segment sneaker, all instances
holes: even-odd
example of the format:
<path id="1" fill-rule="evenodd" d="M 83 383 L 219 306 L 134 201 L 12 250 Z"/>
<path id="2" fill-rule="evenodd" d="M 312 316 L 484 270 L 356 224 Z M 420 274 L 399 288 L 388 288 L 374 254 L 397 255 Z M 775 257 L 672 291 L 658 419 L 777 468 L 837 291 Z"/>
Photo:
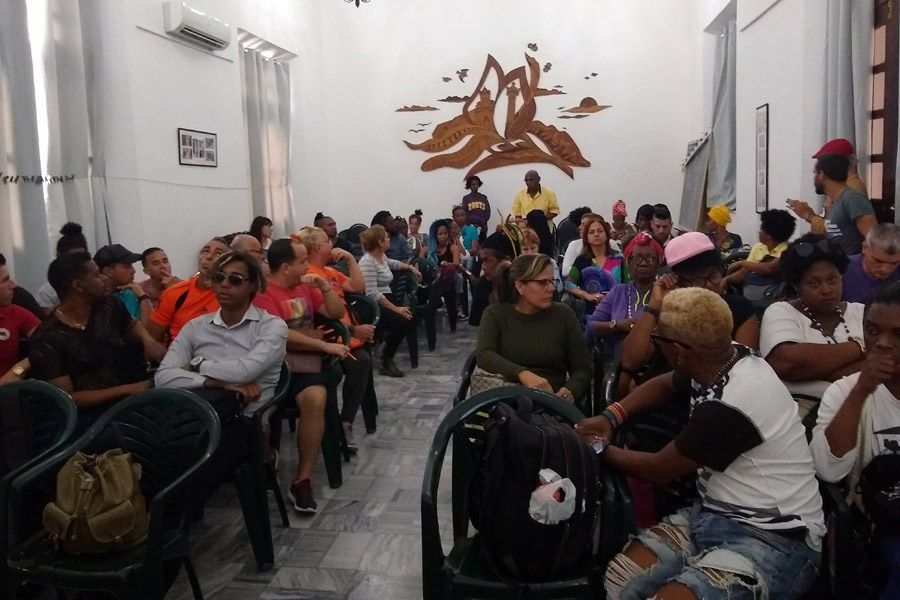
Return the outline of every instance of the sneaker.
<path id="1" fill-rule="evenodd" d="M 379 373 L 386 376 L 391 377 L 400 378 L 404 376 L 404 372 L 400 370 L 392 359 L 383 359 L 379 368 Z"/>
<path id="2" fill-rule="evenodd" d="M 353 434 L 353 427 L 352 423 L 348 422 L 342 422 L 342 425 L 344 433 L 348 451 L 351 453 L 357 453 L 359 448 L 355 441 Z"/>
<path id="3" fill-rule="evenodd" d="M 317 510 L 317 504 L 314 498 L 310 481 L 309 479 L 295 481 L 290 487 L 290 494 L 293 507 L 297 512 L 306 513 L 315 513 Z"/>

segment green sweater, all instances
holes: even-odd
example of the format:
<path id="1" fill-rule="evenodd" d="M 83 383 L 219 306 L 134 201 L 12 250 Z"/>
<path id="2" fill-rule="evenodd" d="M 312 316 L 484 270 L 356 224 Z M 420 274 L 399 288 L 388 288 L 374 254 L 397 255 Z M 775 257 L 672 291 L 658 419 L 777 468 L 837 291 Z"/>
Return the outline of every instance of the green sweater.
<path id="1" fill-rule="evenodd" d="M 512 304 L 499 302 L 491 305 L 484 311 L 478 333 L 476 358 L 479 367 L 489 372 L 499 374 L 509 381 L 519 383 L 518 374 L 527 370 L 547 379 L 555 390 L 564 387 L 568 388 L 577 400 L 588 390 L 591 374 L 591 366 L 588 349 L 577 317 L 569 307 L 561 303 L 554 302 L 550 308 L 529 315 L 518 312 Z"/>

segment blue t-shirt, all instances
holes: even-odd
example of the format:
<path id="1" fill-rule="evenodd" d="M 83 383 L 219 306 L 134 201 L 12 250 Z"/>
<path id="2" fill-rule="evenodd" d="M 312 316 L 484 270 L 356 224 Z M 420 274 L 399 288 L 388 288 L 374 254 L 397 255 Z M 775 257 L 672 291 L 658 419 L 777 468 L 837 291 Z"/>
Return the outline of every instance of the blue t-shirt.
<path id="1" fill-rule="evenodd" d="M 479 238 L 479 234 L 480 232 L 478 227 L 474 225 L 467 225 L 462 228 L 461 233 L 463 243 L 464 247 L 468 250 L 472 250 L 472 242 Z"/>
<path id="2" fill-rule="evenodd" d="M 863 254 L 858 254 L 850 257 L 850 262 L 847 270 L 843 276 L 843 289 L 842 300 L 849 302 L 857 302 L 865 304 L 872 298 L 877 290 L 882 286 L 900 279 L 900 273 L 897 269 L 885 279 L 876 279 L 869 276 L 865 271 L 862 264 Z"/>
<path id="3" fill-rule="evenodd" d="M 116 293 L 116 296 L 122 301 L 130 315 L 134 318 L 139 319 L 141 318 L 140 303 L 136 295 L 129 287 Z"/>

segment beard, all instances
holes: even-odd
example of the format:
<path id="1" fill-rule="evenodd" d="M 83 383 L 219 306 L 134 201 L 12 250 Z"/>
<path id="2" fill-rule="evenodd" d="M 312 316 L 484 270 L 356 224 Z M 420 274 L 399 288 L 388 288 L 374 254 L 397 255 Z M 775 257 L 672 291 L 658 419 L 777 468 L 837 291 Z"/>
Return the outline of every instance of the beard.
<path id="1" fill-rule="evenodd" d="M 821 195 L 825 193 L 823 185 L 818 181 L 814 181 L 814 186 L 816 194 L 817 194 Z"/>

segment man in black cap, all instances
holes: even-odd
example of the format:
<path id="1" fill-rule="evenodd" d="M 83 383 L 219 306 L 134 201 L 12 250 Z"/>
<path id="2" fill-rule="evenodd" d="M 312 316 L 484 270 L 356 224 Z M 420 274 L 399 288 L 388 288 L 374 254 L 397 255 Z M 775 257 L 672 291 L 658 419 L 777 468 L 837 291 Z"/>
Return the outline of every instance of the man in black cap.
<path id="1" fill-rule="evenodd" d="M 493 291 L 493 279 L 501 263 L 510 261 L 521 253 L 521 232 L 515 225 L 502 225 L 500 230 L 488 236 L 481 245 L 479 255 L 481 259 L 481 276 L 475 284 L 469 318 L 469 323 L 474 326 L 479 326 L 483 311 L 490 303 L 490 297 Z"/>
<path id="2" fill-rule="evenodd" d="M 107 291 L 122 300 L 131 317 L 138 319 L 147 319 L 152 309 L 152 303 L 140 285 L 134 282 L 135 271 L 133 264 L 142 260 L 142 255 L 132 252 L 120 244 L 112 244 L 100 248 L 94 256 L 94 261 L 102 274 L 106 277 Z"/>

